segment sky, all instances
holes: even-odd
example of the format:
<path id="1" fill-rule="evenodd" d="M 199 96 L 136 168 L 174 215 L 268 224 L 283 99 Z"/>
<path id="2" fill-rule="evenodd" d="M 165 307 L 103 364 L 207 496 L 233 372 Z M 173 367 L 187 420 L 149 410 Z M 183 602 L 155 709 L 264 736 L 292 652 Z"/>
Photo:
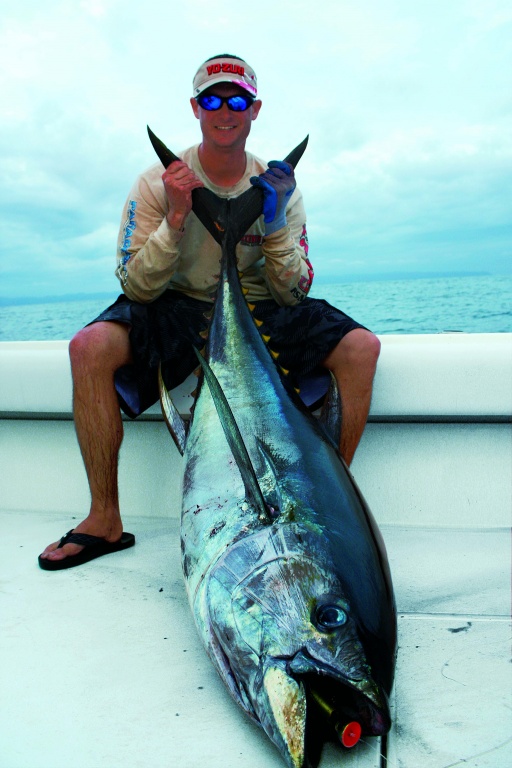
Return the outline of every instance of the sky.
<path id="1" fill-rule="evenodd" d="M 256 71 L 263 106 L 246 147 L 266 160 L 281 159 L 309 133 L 309 146 L 295 173 L 306 204 L 310 254 L 318 281 L 430 273 L 512 273 L 512 7 L 509 0 L 307 0 L 259 0 L 254 5 L 233 0 L 143 0 L 3 0 L 0 21 L 0 298 L 119 292 L 114 274 L 117 236 L 123 204 L 137 175 L 156 161 L 146 133 L 146 123 L 175 152 L 200 141 L 199 126 L 190 109 L 191 83 L 196 69 L 206 59 L 223 51 L 245 58 Z"/>

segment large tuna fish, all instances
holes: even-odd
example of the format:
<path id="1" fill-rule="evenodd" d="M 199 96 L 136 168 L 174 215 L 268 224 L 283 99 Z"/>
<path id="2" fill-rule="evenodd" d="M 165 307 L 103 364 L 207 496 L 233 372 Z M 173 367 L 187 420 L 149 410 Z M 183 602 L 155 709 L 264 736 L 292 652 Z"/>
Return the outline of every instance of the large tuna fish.
<path id="1" fill-rule="evenodd" d="M 263 209 L 261 191 L 255 188 L 234 199 L 220 199 L 206 189 L 194 190 L 194 211 L 222 248 L 221 277 L 213 312 L 192 419 L 187 431 L 163 386 L 161 395 L 166 419 L 185 461 L 181 530 L 183 570 L 192 611 L 204 645 L 234 699 L 264 730 L 280 751 L 289 767 L 300 768 L 318 763 L 322 742 L 334 727 L 345 746 L 351 746 L 360 735 L 384 735 L 390 728 L 388 698 L 393 680 L 396 643 L 396 616 L 392 586 L 384 545 L 372 515 L 338 451 L 336 441 L 327 427 L 310 414 L 293 392 L 288 390 L 267 346 L 262 339 L 241 290 L 235 256 L 236 244 Z M 152 134 L 152 140 L 164 166 L 176 158 Z M 305 142 L 286 159 L 295 166 L 305 146 Z"/>

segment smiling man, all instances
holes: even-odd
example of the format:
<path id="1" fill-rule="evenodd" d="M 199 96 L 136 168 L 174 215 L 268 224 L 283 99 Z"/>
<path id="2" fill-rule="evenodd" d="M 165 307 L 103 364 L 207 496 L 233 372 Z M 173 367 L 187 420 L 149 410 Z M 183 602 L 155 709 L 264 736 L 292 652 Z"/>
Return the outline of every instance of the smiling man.
<path id="1" fill-rule="evenodd" d="M 203 63 L 194 77 L 191 104 L 201 130 L 202 141 L 179 154 L 180 159 L 163 172 L 158 162 L 137 178 L 125 204 L 118 241 L 117 274 L 124 292 L 117 301 L 71 340 L 70 353 L 74 390 L 74 419 L 91 493 L 91 506 L 88 516 L 62 539 L 48 546 L 38 559 L 41 567 L 47 570 L 65 569 L 134 545 L 134 535 L 124 533 L 118 498 L 117 465 L 123 430 L 120 408 L 134 419 L 158 400 L 158 368 L 161 363 L 166 386 L 171 389 L 181 383 L 198 366 L 193 347 L 203 347 L 207 321 L 204 315 L 211 309 L 219 278 L 220 248 L 192 211 L 192 191 L 204 186 L 225 197 L 236 197 L 254 184 L 263 190 L 263 215 L 252 225 L 237 247 L 238 266 L 247 298 L 255 307 L 253 314 L 279 354 L 279 362 L 293 380 L 319 369 L 331 370 L 337 379 L 343 402 L 343 420 L 340 450 L 346 462 L 350 463 L 366 423 L 379 348 L 378 339 L 363 326 L 324 301 L 307 298 L 314 273 L 308 255 L 305 211 L 291 165 L 276 161 L 267 164 L 245 150 L 252 123 L 260 113 L 256 75 L 246 61 L 224 53 Z"/>

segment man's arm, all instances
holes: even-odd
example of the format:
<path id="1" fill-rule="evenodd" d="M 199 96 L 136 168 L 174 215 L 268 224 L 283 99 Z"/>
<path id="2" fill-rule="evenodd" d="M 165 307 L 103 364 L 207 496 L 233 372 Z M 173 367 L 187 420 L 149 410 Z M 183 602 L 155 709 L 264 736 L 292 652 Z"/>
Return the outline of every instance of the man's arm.
<path id="1" fill-rule="evenodd" d="M 263 209 L 265 232 L 262 249 L 265 260 L 265 270 L 267 286 L 275 300 L 282 305 L 289 305 L 299 303 L 307 296 L 313 279 L 313 268 L 308 259 L 308 245 L 306 229 L 306 218 L 301 193 L 297 190 L 293 167 L 287 163 L 279 161 L 271 161 L 266 171 L 257 177 L 251 177 L 251 183 L 262 189 L 264 198 Z"/>
<path id="2" fill-rule="evenodd" d="M 118 240 L 118 262 L 116 272 L 125 293 L 129 298 L 143 303 L 152 301 L 165 291 L 179 261 L 179 246 L 183 233 L 185 223 L 192 206 L 191 194 L 193 189 L 204 185 L 184 162 L 175 162 L 161 175 L 157 165 L 139 178 L 132 189 L 124 208 Z"/>
<path id="3" fill-rule="evenodd" d="M 274 299 L 281 305 L 291 305 L 299 303 L 308 295 L 314 276 L 313 268 L 308 256 L 309 251 L 306 224 L 306 216 L 301 192 L 296 188 L 286 211 L 287 222 L 286 226 L 263 238 L 262 252 L 265 258 L 265 273 L 267 285 Z"/>

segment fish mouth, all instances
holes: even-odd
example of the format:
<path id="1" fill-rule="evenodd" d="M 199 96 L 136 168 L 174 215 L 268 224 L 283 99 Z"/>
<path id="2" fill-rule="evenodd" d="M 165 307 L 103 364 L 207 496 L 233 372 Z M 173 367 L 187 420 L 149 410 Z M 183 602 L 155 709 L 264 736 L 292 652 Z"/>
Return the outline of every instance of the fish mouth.
<path id="1" fill-rule="evenodd" d="M 276 745 L 290 768 L 311 768 L 319 764 L 324 743 L 329 740 L 340 741 L 343 746 L 350 747 L 357 743 L 359 736 L 378 736 L 387 733 L 391 725 L 387 701 L 369 675 L 349 677 L 316 659 L 303 649 L 290 659 L 268 657 L 265 663 L 257 700 L 253 700 L 259 721 L 268 735 Z M 352 737 L 354 731 L 358 733 L 354 741 Z"/>
<path id="2" fill-rule="evenodd" d="M 307 705 L 304 741 L 304 754 L 301 768 L 312 768 L 320 764 L 324 745 L 328 742 L 334 742 L 345 751 L 357 745 L 361 737 L 377 737 L 388 732 L 391 724 L 387 706 L 383 709 L 379 708 L 348 681 L 335 677 L 329 678 L 317 672 L 300 676 L 304 686 Z"/>
<path id="3" fill-rule="evenodd" d="M 346 722 L 357 721 L 360 725 L 364 735 L 377 736 L 387 733 L 391 726 L 387 697 L 371 677 L 369 668 L 362 667 L 355 675 L 344 674 L 341 670 L 332 667 L 315 658 L 305 649 L 301 649 L 287 664 L 287 671 L 294 678 L 303 682 L 309 699 L 325 702 L 338 714 L 341 719 L 345 718 Z"/>

